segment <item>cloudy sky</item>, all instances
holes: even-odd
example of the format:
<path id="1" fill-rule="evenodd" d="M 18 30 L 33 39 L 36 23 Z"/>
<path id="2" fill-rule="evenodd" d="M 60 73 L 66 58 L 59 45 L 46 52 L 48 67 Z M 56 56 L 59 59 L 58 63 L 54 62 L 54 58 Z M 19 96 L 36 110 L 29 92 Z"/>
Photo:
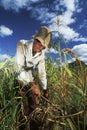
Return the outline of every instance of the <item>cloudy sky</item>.
<path id="1" fill-rule="evenodd" d="M 80 59 L 86 63 L 87 63 L 87 0 L 0 0 L 0 59 L 3 59 L 7 57 L 11 57 L 15 55 L 17 42 L 21 39 L 25 39 L 30 40 L 33 34 L 35 34 L 40 27 L 41 26 L 45 25 L 49 27 L 52 31 L 55 31 L 55 33 L 53 33 L 53 39 L 58 39 L 58 35 L 57 31 L 59 32 L 61 36 L 63 36 L 66 41 L 67 41 L 67 47 L 71 48 L 79 57 Z M 50 50 L 52 53 L 52 55 L 56 55 L 56 53 L 53 48 Z M 61 46 L 63 49 L 65 43 L 61 42 Z"/>

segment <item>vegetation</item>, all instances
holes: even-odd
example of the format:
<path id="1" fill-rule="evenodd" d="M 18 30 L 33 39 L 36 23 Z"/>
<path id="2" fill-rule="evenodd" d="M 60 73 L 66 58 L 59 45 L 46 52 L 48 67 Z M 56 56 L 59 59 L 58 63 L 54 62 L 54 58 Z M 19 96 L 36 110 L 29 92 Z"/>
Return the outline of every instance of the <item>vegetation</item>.
<path id="1" fill-rule="evenodd" d="M 56 51 L 58 51 L 58 56 L 55 61 L 57 65 L 54 64 L 54 62 L 51 57 L 47 57 L 46 64 L 47 76 L 48 82 L 49 98 L 48 100 L 41 96 L 39 100 L 39 107 L 28 117 L 23 117 L 21 121 L 20 122 L 20 118 L 22 114 L 21 103 L 22 105 L 22 98 L 20 94 L 19 95 L 20 87 L 21 86 L 18 86 L 14 87 L 14 82 L 15 76 L 13 66 L 13 60 L 9 61 L 11 62 L 6 61 L 0 64 L 0 130 L 18 130 L 19 126 L 23 125 L 26 122 L 30 123 L 29 122 L 32 118 L 38 122 L 39 128 L 41 130 L 86 130 L 87 128 L 87 77 L 87 66 L 81 62 L 74 52 L 73 52 L 68 48 L 61 50 L 60 45 L 60 43 L 56 44 L 54 42 L 53 46 Z M 73 56 L 76 60 L 76 62 L 68 64 L 67 55 L 68 53 Z M 63 55 L 65 61 L 64 65 L 63 62 L 62 55 Z"/>

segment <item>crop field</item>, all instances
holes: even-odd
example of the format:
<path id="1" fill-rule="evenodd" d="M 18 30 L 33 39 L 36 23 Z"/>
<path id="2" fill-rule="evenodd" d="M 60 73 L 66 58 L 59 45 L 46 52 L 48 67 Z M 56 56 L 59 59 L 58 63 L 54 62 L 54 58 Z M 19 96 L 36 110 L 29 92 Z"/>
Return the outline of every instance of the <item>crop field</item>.
<path id="1" fill-rule="evenodd" d="M 30 120 L 34 120 L 34 123 L 38 124 L 38 130 L 87 130 L 87 66 L 82 62 L 79 59 L 74 52 L 73 52 L 68 48 L 61 50 L 59 44 L 58 49 L 58 58 L 56 58 L 56 64 L 60 64 L 58 66 L 54 64 L 54 63 L 53 59 L 49 56 L 47 56 L 46 61 L 46 67 L 48 84 L 49 98 L 50 99 L 45 99 L 43 96 L 39 97 L 39 104 L 38 108 L 27 117 L 23 116 L 22 113 L 22 98 L 19 92 L 20 90 L 20 86 L 14 86 L 15 73 L 14 72 L 14 59 L 7 60 L 3 62 L 0 63 L 0 130 L 19 130 L 19 129 L 22 125 L 26 124 L 26 129 L 24 130 L 29 130 L 30 124 L 29 125 Z M 68 53 L 73 56 L 76 60 L 76 61 L 72 63 L 68 63 L 66 57 L 67 53 Z M 62 57 L 63 54 L 65 59 L 65 64 L 63 64 Z M 37 73 L 36 71 L 36 75 L 38 75 Z M 56 46 L 55 49 L 57 50 Z M 39 80 L 38 77 L 37 80 Z"/>

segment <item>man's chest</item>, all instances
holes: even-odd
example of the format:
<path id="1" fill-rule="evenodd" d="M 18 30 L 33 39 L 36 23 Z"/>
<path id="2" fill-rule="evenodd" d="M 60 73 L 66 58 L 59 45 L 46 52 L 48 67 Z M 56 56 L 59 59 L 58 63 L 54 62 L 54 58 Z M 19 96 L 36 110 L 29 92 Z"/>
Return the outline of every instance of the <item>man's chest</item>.
<path id="1" fill-rule="evenodd" d="M 43 57 L 41 53 L 37 53 L 37 54 L 33 56 L 32 52 L 28 51 L 25 56 L 25 60 L 27 68 L 28 67 L 34 67 L 38 65 L 36 64 L 40 64 L 39 63 L 42 59 Z"/>

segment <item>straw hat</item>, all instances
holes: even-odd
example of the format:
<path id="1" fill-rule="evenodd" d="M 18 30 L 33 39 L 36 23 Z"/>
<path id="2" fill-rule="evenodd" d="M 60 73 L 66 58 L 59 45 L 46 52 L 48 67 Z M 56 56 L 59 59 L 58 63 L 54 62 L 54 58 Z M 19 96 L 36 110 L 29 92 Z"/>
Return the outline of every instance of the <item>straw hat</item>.
<path id="1" fill-rule="evenodd" d="M 50 29 L 46 26 L 42 26 L 38 32 L 38 33 L 32 36 L 33 39 L 36 39 L 40 41 L 42 45 L 46 47 L 47 48 L 49 48 L 50 40 L 51 42 L 52 33 Z"/>

